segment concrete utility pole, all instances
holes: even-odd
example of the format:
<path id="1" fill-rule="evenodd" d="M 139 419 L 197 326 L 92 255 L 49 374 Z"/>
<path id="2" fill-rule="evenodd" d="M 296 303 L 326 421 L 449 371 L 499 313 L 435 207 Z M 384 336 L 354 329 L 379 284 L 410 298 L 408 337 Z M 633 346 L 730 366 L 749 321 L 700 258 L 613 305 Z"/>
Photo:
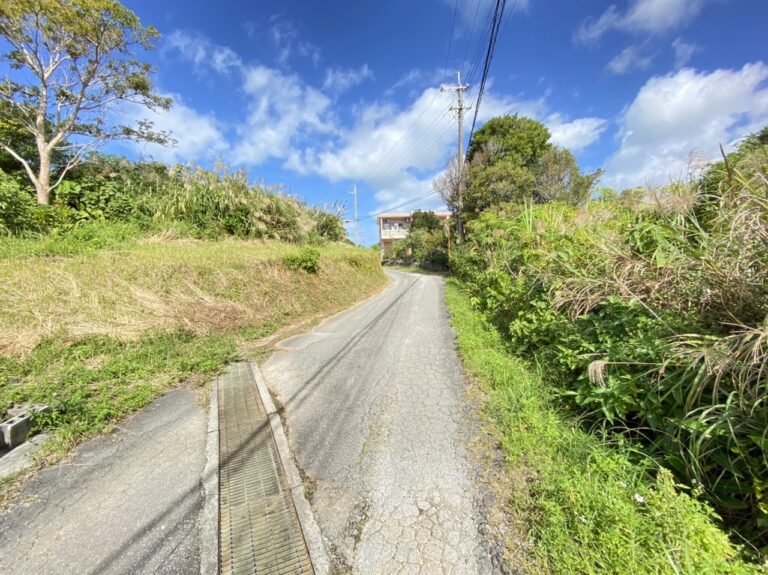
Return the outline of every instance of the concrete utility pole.
<path id="1" fill-rule="evenodd" d="M 357 189 L 355 184 L 351 193 L 354 197 L 354 229 L 355 245 L 359 245 L 358 220 L 357 194 Z"/>
<path id="2" fill-rule="evenodd" d="M 458 155 L 457 159 L 459 174 L 459 178 L 457 186 L 457 195 L 456 228 L 457 240 L 460 241 L 463 237 L 463 229 L 461 219 L 460 211 L 462 207 L 462 195 L 464 167 L 463 148 L 463 134 L 464 112 L 472 108 L 469 106 L 465 106 L 463 96 L 464 92 L 469 88 L 468 84 L 461 84 L 460 71 L 457 74 L 457 84 L 454 86 L 441 86 L 441 92 L 455 91 L 457 95 L 457 105 L 450 109 L 457 111 L 458 127 Z"/>

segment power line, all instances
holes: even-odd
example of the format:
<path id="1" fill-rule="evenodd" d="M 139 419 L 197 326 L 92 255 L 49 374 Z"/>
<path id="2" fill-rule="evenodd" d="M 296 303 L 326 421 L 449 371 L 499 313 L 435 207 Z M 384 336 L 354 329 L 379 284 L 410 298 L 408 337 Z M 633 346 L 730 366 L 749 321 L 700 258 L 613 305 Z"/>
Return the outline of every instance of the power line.
<path id="1" fill-rule="evenodd" d="M 496 4 L 492 24 L 491 34 L 489 40 L 482 76 L 475 106 L 475 112 L 470 133 L 470 144 L 473 136 L 477 120 L 480 105 L 482 100 L 489 71 L 499 33 L 500 26 L 502 22 L 503 15 L 506 4 L 506 0 L 496 0 Z"/>
<path id="2" fill-rule="evenodd" d="M 495 12 L 495 8 L 490 8 L 484 25 L 479 35 L 472 58 L 470 62 L 468 74 L 466 76 L 467 81 L 472 85 L 474 84 L 475 76 L 482 60 L 484 51 L 482 47 L 486 44 L 486 39 L 489 38 L 493 28 L 493 21 Z"/>
<path id="3" fill-rule="evenodd" d="M 455 0 L 453 13 L 451 25 L 451 31 L 449 36 L 449 40 L 444 69 L 443 80 L 444 81 L 447 74 L 448 64 L 449 62 L 454 33 L 456 16 L 457 12 L 458 4 L 459 0 Z"/>
<path id="4" fill-rule="evenodd" d="M 436 195 L 440 192 L 434 191 L 430 192 L 397 205 L 389 207 L 384 210 L 372 214 L 360 219 L 363 220 L 373 218 L 388 213 L 392 211 L 413 203 L 417 202 L 434 195 Z"/>
<path id="5" fill-rule="evenodd" d="M 436 90 L 427 104 L 423 107 L 421 112 L 415 120 L 388 151 L 381 157 L 374 167 L 369 170 L 359 179 L 364 180 L 371 176 L 385 160 L 399 145 L 412 130 L 417 126 L 419 121 L 423 116 L 437 97 L 438 92 Z M 455 0 L 454 9 L 452 20 L 447 53 L 446 54 L 446 63 L 443 78 L 446 75 L 454 31 L 455 23 L 459 0 Z M 423 133 L 422 138 L 426 137 Z M 434 125 L 433 123 L 430 128 Z"/>
<path id="6" fill-rule="evenodd" d="M 472 44 L 472 33 L 471 31 L 467 38 L 467 42 L 465 48 L 464 54 L 461 62 L 462 64 L 467 61 L 467 57 L 469 56 L 470 48 Z M 474 16 L 472 24 L 470 30 L 474 32 L 480 8 L 481 0 L 476 0 Z"/>
<path id="7" fill-rule="evenodd" d="M 376 170 L 383 164 L 385 159 L 391 155 L 394 151 L 398 149 L 397 146 L 401 143 L 423 115 L 423 112 L 406 132 L 400 138 L 393 147 L 389 149 L 387 153 L 380 159 L 374 167 L 366 172 L 360 179 L 364 180 L 374 176 L 380 176 L 383 174 L 390 174 L 398 170 L 403 166 L 399 163 L 395 164 L 390 164 L 389 168 L 383 173 L 376 174 Z M 404 156 L 408 156 L 404 152 L 411 152 L 415 145 L 419 143 L 433 133 L 433 132 L 443 118 L 446 117 L 450 109 L 446 108 L 429 126 L 419 138 L 400 151 Z"/>
<path id="8" fill-rule="evenodd" d="M 438 193 L 438 192 L 433 191 L 408 201 L 402 204 L 394 206 L 391 206 L 382 211 L 377 212 L 371 215 L 361 218 L 363 220 L 374 217 L 383 213 L 385 213 L 398 208 L 421 200 L 425 198 Z M 425 151 L 430 150 L 437 144 L 442 141 L 440 137 L 435 137 L 422 149 Z M 444 124 L 442 132 L 437 133 L 440 135 L 452 126 L 449 124 Z M 401 165 L 396 169 L 390 171 L 395 172 L 397 171 L 403 166 Z"/>

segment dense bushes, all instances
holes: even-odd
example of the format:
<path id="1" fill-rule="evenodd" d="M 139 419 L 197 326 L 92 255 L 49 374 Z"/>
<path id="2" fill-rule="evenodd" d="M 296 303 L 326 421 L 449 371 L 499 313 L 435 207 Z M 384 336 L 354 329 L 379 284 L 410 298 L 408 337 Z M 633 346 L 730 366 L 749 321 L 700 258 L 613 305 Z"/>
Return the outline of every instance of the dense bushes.
<path id="1" fill-rule="evenodd" d="M 340 212 L 332 213 L 308 207 L 293 198 L 280 194 L 279 190 L 250 184 L 244 172 L 220 169 L 213 171 L 191 166 L 168 166 L 158 163 L 133 163 L 123 158 L 95 155 L 90 161 L 73 170 L 56 190 L 51 207 L 37 207 L 32 191 L 22 178 L 16 178 L 0 173 L 0 231 L 17 234 L 55 231 L 75 227 L 87 222 L 120 222 L 133 224 L 144 230 L 173 228 L 200 237 L 213 237 L 228 235 L 246 238 L 275 239 L 294 242 L 342 241 L 346 238 Z"/>
<path id="2" fill-rule="evenodd" d="M 758 146 L 731 159 L 720 179 L 711 171 L 697 184 L 673 185 L 630 201 L 594 201 L 581 208 L 558 204 L 510 205 L 486 212 L 470 224 L 468 241 L 451 263 L 475 303 L 502 332 L 513 352 L 538 362 L 548 380 L 559 388 L 565 405 L 583 414 L 594 424 L 635 439 L 661 463 L 689 485 L 700 487 L 727 523 L 758 548 L 768 545 L 768 319 L 768 190 L 766 150 Z"/>
<path id="3" fill-rule="evenodd" d="M 425 269 L 446 271 L 448 267 L 448 245 L 447 222 L 442 221 L 433 211 L 425 211 L 417 210 L 412 214 L 410 229 L 407 237 L 395 242 L 393 252 L 388 257 L 394 262 L 406 265 L 416 265 Z"/>
<path id="4" fill-rule="evenodd" d="M 16 180 L 0 170 L 0 233 L 18 234 L 35 224 L 36 202 L 33 195 L 26 192 Z"/>
<path id="5" fill-rule="evenodd" d="M 739 546 L 729 542 L 727 536 L 714 524 L 710 507 L 679 489 L 671 473 L 663 469 L 653 475 L 649 458 L 637 462 L 631 442 L 617 445 L 578 427 L 574 419 L 563 415 L 554 401 L 552 390 L 526 362 L 508 353 L 504 339 L 473 307 L 451 279 L 445 293 L 466 373 L 484 390 L 487 401 L 486 412 L 499 431 L 499 447 L 512 471 L 503 478 L 508 524 L 508 551 L 518 572 L 555 575 L 594 574 L 670 575 L 689 574 L 759 574 L 761 568 L 744 563 L 739 556 Z"/>

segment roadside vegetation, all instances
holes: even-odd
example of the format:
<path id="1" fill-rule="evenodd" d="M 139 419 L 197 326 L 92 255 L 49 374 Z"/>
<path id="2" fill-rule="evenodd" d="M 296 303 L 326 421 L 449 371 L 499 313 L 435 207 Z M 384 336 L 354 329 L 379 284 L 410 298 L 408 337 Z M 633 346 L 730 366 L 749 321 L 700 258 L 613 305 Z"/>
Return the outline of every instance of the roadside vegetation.
<path id="1" fill-rule="evenodd" d="M 234 357 L 258 358 L 263 351 L 255 342 L 281 328 L 314 320 L 345 308 L 380 288 L 385 280 L 376 253 L 351 246 L 342 224 L 343 206 L 311 208 L 276 187 L 252 182 L 244 171 L 139 161 L 97 153 L 100 146 L 111 140 L 131 140 L 173 146 L 172 134 L 155 131 L 149 121 L 120 125 L 120 118 L 142 118 L 142 108 L 167 109 L 172 101 L 155 93 L 151 80 L 154 70 L 140 59 L 159 37 L 155 28 L 143 26 L 133 12 L 115 1 L 76 0 L 67 3 L 0 0 L 0 34 L 8 77 L 0 85 L 0 420 L 14 403 L 44 403 L 51 408 L 36 419 L 34 427 L 52 434 L 44 455 L 53 461 L 85 437 L 104 431 L 176 385 L 199 388 Z M 136 113 L 112 114 L 117 103 Z M 12 496 L 13 489 L 3 489 L 3 499 Z"/>
<path id="2" fill-rule="evenodd" d="M 48 451 L 56 457 L 85 437 L 107 429 L 124 416 L 144 406 L 171 387 L 184 383 L 198 387 L 236 356 L 253 354 L 252 342 L 285 326 L 341 310 L 381 287 L 385 281 L 376 253 L 349 245 L 341 220 L 342 211 L 311 208 L 275 189 L 249 183 L 243 172 L 130 161 L 119 157 L 92 155 L 89 161 L 72 169 L 51 195 L 49 205 L 40 205 L 22 171 L 13 171 L 12 159 L 0 157 L 9 172 L 0 171 L 0 415 L 14 403 L 31 402 L 48 404 L 52 409 L 37 420 L 37 427 L 54 433 Z"/>
<path id="3" fill-rule="evenodd" d="M 551 573 L 702 573 L 749 572 L 742 563 L 730 561 L 718 569 L 717 562 L 736 556 L 764 566 L 768 532 L 768 432 L 766 315 L 768 311 L 768 128 L 746 139 L 735 152 L 684 181 L 649 190 L 601 191 L 564 169 L 560 177 L 550 168 L 546 179 L 536 177 L 550 147 L 540 128 L 519 120 L 496 123 L 468 154 L 468 199 L 462 212 L 467 240 L 452 252 L 451 268 L 466 302 L 452 288 L 453 314 L 465 313 L 465 320 L 456 319 L 465 362 L 490 391 L 490 412 L 500 428 L 511 466 L 530 470 L 530 477 L 517 486 L 511 502 L 533 534 L 536 555 Z M 470 336 L 462 336 L 461 321 L 469 322 L 466 301 L 484 318 Z M 467 343 L 466 338 L 492 338 L 486 346 Z M 717 534 L 715 525 L 731 535 L 731 544 Z"/>
<path id="4" fill-rule="evenodd" d="M 673 475 L 646 458 L 639 459 L 630 444 L 588 432 L 559 404 L 557 392 L 531 364 L 510 353 L 507 342 L 474 306 L 457 281 L 450 279 L 447 290 L 447 301 L 465 370 L 486 394 L 486 413 L 497 428 L 509 473 L 505 504 L 513 526 L 507 551 L 510 564 L 521 565 L 521 557 L 527 557 L 523 572 L 571 575 L 607 573 L 656 574 L 748 574 L 761 572 L 759 568 L 739 560 L 739 551 L 716 525 L 712 509 L 698 500 L 699 491 L 691 493 L 674 479 Z"/>
<path id="5" fill-rule="evenodd" d="M 144 406 L 168 389 L 181 383 L 198 387 L 232 358 L 257 354 L 252 342 L 284 326 L 341 310 L 382 286 L 384 281 L 375 253 L 343 245 L 307 248 L 276 241 L 251 241 L 234 239 L 204 240 L 166 236 L 111 238 L 111 227 L 85 225 L 78 232 L 89 230 L 89 242 L 67 238 L 67 255 L 43 255 L 43 246 L 59 246 L 49 238 L 0 240 L 4 255 L 0 263 L 0 412 L 17 402 L 46 403 L 52 409 L 37 422 L 40 428 L 54 432 L 53 451 L 61 452 L 86 436 L 108 429 L 115 421 Z M 94 250 L 93 243 L 109 246 Z"/>
<path id="6" fill-rule="evenodd" d="M 439 219 L 435 213 L 431 211 L 416 210 L 412 215 L 409 233 L 407 237 L 395 242 L 391 260 L 385 262 L 385 264 L 417 269 L 423 271 L 447 271 L 449 261 L 449 239 L 448 230 L 445 223 Z"/>

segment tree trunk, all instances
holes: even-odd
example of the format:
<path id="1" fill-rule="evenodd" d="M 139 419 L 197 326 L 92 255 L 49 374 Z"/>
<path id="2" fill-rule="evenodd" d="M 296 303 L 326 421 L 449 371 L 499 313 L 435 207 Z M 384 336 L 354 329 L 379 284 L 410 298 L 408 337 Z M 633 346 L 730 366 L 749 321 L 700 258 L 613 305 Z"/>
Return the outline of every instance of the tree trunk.
<path id="1" fill-rule="evenodd" d="M 35 186 L 38 204 L 47 205 L 50 203 L 50 153 L 47 147 L 42 148 L 38 145 L 40 160 L 38 176 Z"/>

